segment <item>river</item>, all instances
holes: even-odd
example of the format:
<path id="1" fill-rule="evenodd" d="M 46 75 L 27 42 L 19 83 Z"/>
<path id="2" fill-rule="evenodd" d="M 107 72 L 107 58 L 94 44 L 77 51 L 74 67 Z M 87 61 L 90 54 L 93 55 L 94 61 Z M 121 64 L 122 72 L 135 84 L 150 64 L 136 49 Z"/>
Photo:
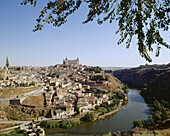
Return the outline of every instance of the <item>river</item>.
<path id="1" fill-rule="evenodd" d="M 129 89 L 129 95 L 128 93 L 129 99 L 129 100 L 127 104 L 123 106 L 123 108 L 118 112 L 116 114 L 106 118 L 102 120 L 97 121 L 84 124 L 73 128 L 67 129 L 60 129 L 56 128 L 50 129 L 46 129 L 46 135 L 49 136 L 64 135 L 62 136 L 74 135 L 78 135 L 83 134 L 81 135 L 90 134 L 104 134 L 109 132 L 122 131 L 130 130 L 131 129 L 133 125 L 133 121 L 137 119 L 142 120 L 146 120 L 150 114 L 151 112 L 150 108 L 149 108 L 144 99 L 139 93 L 140 93 L 140 91 L 135 89 Z"/>

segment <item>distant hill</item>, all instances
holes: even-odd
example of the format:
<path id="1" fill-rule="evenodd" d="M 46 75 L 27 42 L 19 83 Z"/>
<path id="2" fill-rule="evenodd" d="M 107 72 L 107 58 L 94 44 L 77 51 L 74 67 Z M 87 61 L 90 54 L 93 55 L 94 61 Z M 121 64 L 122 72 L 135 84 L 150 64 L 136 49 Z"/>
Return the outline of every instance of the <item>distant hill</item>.
<path id="1" fill-rule="evenodd" d="M 126 69 L 130 69 L 132 67 L 100 67 L 104 70 L 112 70 L 115 71 L 113 70 Z"/>
<path id="2" fill-rule="evenodd" d="M 146 88 L 146 93 L 151 96 L 162 99 L 169 100 L 170 102 L 170 63 L 166 65 L 143 65 L 139 67 L 135 68 L 122 70 L 118 70 L 113 72 L 113 75 L 123 82 L 127 84 L 129 87 L 142 88 Z"/>

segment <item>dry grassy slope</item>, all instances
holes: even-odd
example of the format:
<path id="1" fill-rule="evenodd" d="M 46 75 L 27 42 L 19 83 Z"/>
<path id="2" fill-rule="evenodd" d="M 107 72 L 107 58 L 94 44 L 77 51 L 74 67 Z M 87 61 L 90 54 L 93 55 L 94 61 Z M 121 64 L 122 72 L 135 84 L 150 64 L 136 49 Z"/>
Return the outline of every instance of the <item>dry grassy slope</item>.
<path id="1" fill-rule="evenodd" d="M 28 107 L 18 106 L 14 106 L 10 105 L 12 106 L 4 106 L 3 111 L 5 112 L 8 119 L 9 120 L 29 120 L 36 119 L 40 117 L 45 116 L 48 114 L 51 109 L 51 107 L 40 107 L 34 108 Z"/>
<path id="2" fill-rule="evenodd" d="M 104 88 L 114 91 L 117 91 L 122 88 L 123 84 L 120 83 L 122 82 L 110 74 L 106 74 L 109 76 L 109 80 L 112 84 L 105 86 L 91 86 L 97 88 L 95 87 Z"/>
<path id="3" fill-rule="evenodd" d="M 115 89 L 119 87 L 120 88 L 122 88 L 123 84 L 122 86 L 121 81 L 116 78 L 110 74 L 106 74 L 109 75 L 109 82 L 110 80 L 112 84 L 112 88 Z"/>
<path id="4" fill-rule="evenodd" d="M 0 89 L 0 94 L 1 96 L 10 95 L 17 95 L 22 94 L 33 91 L 38 89 L 38 87 L 31 87 L 27 88 L 23 87 L 24 88 L 6 88 Z"/>
<path id="5" fill-rule="evenodd" d="M 24 100 L 22 104 L 32 106 L 44 106 L 44 98 L 43 94 L 39 94 L 41 95 L 31 96 L 29 97 Z"/>
<path id="6" fill-rule="evenodd" d="M 1 122 L 0 127 L 0 129 L 2 129 L 15 126 L 20 125 L 18 124 L 7 124 L 9 123 L 2 124 Z"/>

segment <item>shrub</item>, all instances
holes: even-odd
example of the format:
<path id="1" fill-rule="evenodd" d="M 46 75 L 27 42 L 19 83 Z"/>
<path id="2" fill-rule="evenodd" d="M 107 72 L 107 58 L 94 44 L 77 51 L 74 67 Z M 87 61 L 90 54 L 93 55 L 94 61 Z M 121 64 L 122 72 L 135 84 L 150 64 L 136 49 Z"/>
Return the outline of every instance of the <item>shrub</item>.
<path id="1" fill-rule="evenodd" d="M 109 77 L 109 75 L 105 75 L 105 80 L 108 81 Z"/>
<path id="2" fill-rule="evenodd" d="M 125 100 L 125 96 L 120 94 L 119 93 L 118 98 L 121 99 Z"/>
<path id="3" fill-rule="evenodd" d="M 112 110 L 109 106 L 107 109 L 107 112 L 113 111 Z"/>
<path id="4" fill-rule="evenodd" d="M 97 110 L 101 107 L 98 105 L 96 105 L 95 108 Z"/>
<path id="5" fill-rule="evenodd" d="M 46 121 L 41 121 L 40 124 L 41 127 L 47 128 L 48 122 Z"/>
<path id="6" fill-rule="evenodd" d="M 80 119 L 85 122 L 89 122 L 94 120 L 94 114 L 92 113 L 88 113 L 83 117 Z"/>
<path id="7" fill-rule="evenodd" d="M 99 105 L 101 106 L 100 107 L 108 108 L 109 104 L 108 106 L 108 103 L 103 103 Z"/>
<path id="8" fill-rule="evenodd" d="M 170 104 L 166 101 L 162 99 L 161 102 L 161 104 L 165 107 L 170 108 Z"/>
<path id="9" fill-rule="evenodd" d="M 110 107 L 114 107 L 115 105 L 116 104 L 112 103 L 108 106 Z"/>
<path id="10" fill-rule="evenodd" d="M 120 100 L 118 99 L 114 100 L 113 103 L 114 105 L 118 105 L 120 102 Z"/>
<path id="11" fill-rule="evenodd" d="M 47 125 L 47 128 L 53 128 L 53 124 L 49 122 Z"/>
<path id="12" fill-rule="evenodd" d="M 117 98 L 117 95 L 114 95 L 110 98 L 115 99 Z"/>
<path id="13" fill-rule="evenodd" d="M 143 124 L 141 120 L 137 120 L 133 121 L 133 123 L 134 127 L 138 127 L 142 128 L 143 126 Z"/>
<path id="14" fill-rule="evenodd" d="M 96 73 L 100 73 L 102 70 L 103 69 L 98 66 L 95 67 L 90 67 L 85 69 L 85 71 L 94 71 Z"/>
<path id="15" fill-rule="evenodd" d="M 55 83 L 50 83 L 50 86 L 55 86 Z"/>
<path id="16" fill-rule="evenodd" d="M 70 121 L 70 123 L 72 126 L 76 126 L 81 124 L 80 121 Z"/>
<path id="17" fill-rule="evenodd" d="M 60 126 L 60 123 L 59 122 L 51 121 L 41 121 L 40 124 L 41 127 L 46 128 L 55 128 Z"/>
<path id="18" fill-rule="evenodd" d="M 82 124 L 78 121 L 65 121 L 61 123 L 60 126 L 62 128 L 68 128 Z"/>
<path id="19" fill-rule="evenodd" d="M 80 111 L 78 107 L 76 110 L 77 115 L 78 114 L 80 114 Z"/>
<path id="20" fill-rule="evenodd" d="M 65 128 L 73 127 L 71 126 L 73 125 L 69 122 L 62 122 L 60 127 Z"/>
<path id="21" fill-rule="evenodd" d="M 129 90 L 128 89 L 124 89 L 124 93 L 128 94 Z"/>

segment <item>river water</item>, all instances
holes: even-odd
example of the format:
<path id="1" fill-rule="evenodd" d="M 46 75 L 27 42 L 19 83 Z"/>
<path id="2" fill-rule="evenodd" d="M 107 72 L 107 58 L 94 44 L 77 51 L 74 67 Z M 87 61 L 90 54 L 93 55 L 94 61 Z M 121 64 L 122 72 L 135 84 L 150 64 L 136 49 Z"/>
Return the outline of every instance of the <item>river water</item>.
<path id="1" fill-rule="evenodd" d="M 151 112 L 150 108 L 149 108 L 144 99 L 139 93 L 140 93 L 140 91 L 135 89 L 129 89 L 129 95 L 128 93 L 129 99 L 129 100 L 127 104 L 123 106 L 123 108 L 118 112 L 116 114 L 106 118 L 102 120 L 97 121 L 84 124 L 73 128 L 67 129 L 62 129 L 56 128 L 50 129 L 46 129 L 46 135 L 49 136 L 64 135 L 62 136 L 75 135 L 82 135 L 99 134 L 104 134 L 109 132 L 113 132 L 130 130 L 133 126 L 133 121 L 137 119 L 142 120 L 146 120 L 150 114 Z"/>

